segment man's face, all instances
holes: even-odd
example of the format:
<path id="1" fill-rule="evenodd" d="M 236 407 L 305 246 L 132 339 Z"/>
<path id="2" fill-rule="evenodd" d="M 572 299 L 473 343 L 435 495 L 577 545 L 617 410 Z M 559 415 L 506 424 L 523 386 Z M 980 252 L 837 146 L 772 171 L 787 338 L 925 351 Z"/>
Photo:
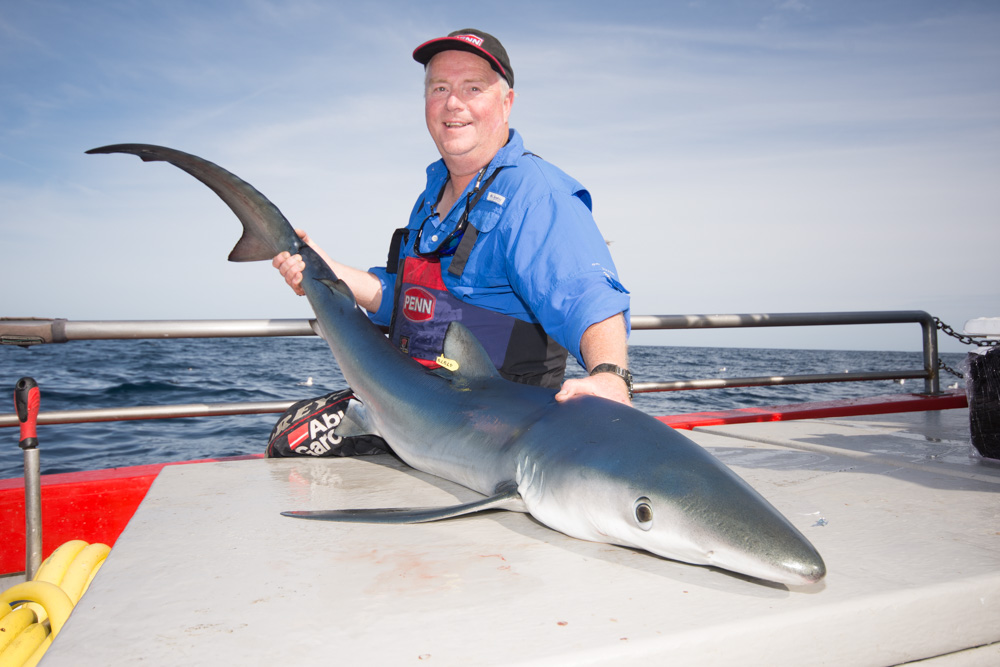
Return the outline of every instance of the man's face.
<path id="1" fill-rule="evenodd" d="M 507 124 L 513 99 L 513 90 L 504 95 L 500 78 L 483 58 L 465 51 L 449 50 L 435 55 L 428 64 L 425 95 L 425 118 L 430 134 L 450 170 L 455 164 L 475 171 L 488 163 L 508 138 Z"/>

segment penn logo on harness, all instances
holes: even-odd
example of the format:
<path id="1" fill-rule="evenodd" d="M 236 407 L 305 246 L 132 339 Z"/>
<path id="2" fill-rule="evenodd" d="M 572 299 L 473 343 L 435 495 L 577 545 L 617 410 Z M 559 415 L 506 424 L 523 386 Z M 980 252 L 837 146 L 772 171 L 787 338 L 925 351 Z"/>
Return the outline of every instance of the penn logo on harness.
<path id="1" fill-rule="evenodd" d="M 403 306 L 402 311 L 405 317 L 410 320 L 416 322 L 420 322 L 429 320 L 433 318 L 436 300 L 433 295 L 418 287 L 411 287 L 404 292 L 403 297 Z"/>

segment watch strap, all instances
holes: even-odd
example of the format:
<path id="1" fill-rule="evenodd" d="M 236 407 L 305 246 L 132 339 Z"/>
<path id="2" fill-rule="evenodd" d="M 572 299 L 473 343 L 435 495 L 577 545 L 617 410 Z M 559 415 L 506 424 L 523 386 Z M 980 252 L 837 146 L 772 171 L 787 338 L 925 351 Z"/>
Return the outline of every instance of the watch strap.
<path id="1" fill-rule="evenodd" d="M 633 399 L 633 378 L 630 371 L 617 365 L 609 363 L 603 363 L 594 367 L 588 374 L 592 376 L 599 373 L 610 373 L 619 376 L 626 384 L 629 399 Z"/>

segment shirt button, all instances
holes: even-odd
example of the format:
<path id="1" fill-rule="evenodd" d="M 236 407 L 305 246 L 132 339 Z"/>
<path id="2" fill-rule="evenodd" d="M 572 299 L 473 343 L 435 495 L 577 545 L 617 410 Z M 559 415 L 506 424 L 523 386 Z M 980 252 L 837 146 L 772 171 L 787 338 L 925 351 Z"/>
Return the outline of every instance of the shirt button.
<path id="1" fill-rule="evenodd" d="M 432 241 L 434 242 L 438 241 L 438 237 L 437 235 L 433 235 L 431 238 Z"/>

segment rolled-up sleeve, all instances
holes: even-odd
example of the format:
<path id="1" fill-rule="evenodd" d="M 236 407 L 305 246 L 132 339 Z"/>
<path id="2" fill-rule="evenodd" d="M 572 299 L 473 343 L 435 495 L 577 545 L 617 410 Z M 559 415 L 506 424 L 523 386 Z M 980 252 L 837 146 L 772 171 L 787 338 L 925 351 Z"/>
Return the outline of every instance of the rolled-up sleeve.
<path id="1" fill-rule="evenodd" d="M 396 274 L 389 274 L 385 267 L 372 267 L 368 271 L 380 280 L 382 291 L 382 297 L 380 305 L 377 311 L 369 314 L 370 319 L 376 324 L 383 326 L 390 326 L 394 306 L 394 297 Z"/>

